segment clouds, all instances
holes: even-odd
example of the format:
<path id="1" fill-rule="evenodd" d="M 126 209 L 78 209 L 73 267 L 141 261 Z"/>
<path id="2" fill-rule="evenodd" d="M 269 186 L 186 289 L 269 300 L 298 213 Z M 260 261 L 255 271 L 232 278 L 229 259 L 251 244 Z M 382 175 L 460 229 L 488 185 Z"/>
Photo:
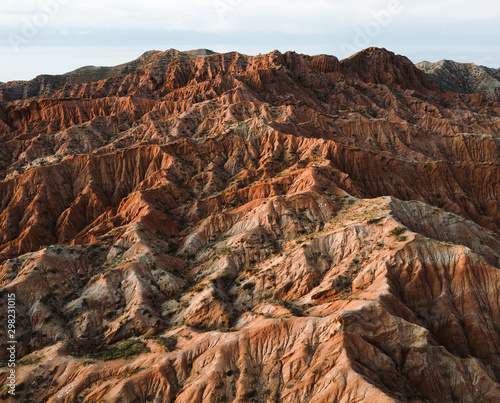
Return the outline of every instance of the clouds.
<path id="1" fill-rule="evenodd" d="M 151 0 L 136 1 L 126 0 L 119 1 L 115 0 L 87 0 L 83 2 L 76 2 L 65 0 L 27 0 L 15 6 L 0 4 L 0 18 L 8 16 L 10 26 L 22 26 L 25 19 L 31 19 L 38 14 L 42 14 L 48 9 L 57 9 L 57 13 L 51 13 L 51 22 L 48 28 L 55 31 L 60 30 L 111 29 L 122 29 L 139 30 L 162 29 L 166 30 L 202 28 L 210 30 L 209 24 L 205 21 L 207 12 L 215 15 L 210 1 L 195 0 L 177 1 L 169 0 L 165 1 Z"/>
<path id="2" fill-rule="evenodd" d="M 390 3 L 398 2 L 402 9 L 401 18 L 415 25 L 438 20 L 441 24 L 450 25 L 466 22 L 473 24 L 476 22 L 493 21 L 500 15 L 498 4 L 490 0 L 474 2 L 443 0 L 356 0 L 348 2 L 339 0 L 334 1 L 320 0 L 185 0 L 144 0 L 140 2 L 129 0 L 87 0 L 83 3 L 66 0 L 28 0 L 20 2 L 3 2 L 0 6 L 0 19 L 11 27 L 22 25 L 24 19 L 29 18 L 56 3 L 60 3 L 60 10 L 50 23 L 50 29 L 80 30 L 85 29 L 177 30 L 208 32 L 257 32 L 261 31 L 295 33 L 330 33 L 351 27 L 355 24 L 367 22 L 374 11 L 387 9 Z"/>
<path id="3" fill-rule="evenodd" d="M 493 27 L 500 15 L 500 8 L 494 1 L 486 0 L 473 2 L 444 0 L 358 0 L 351 1 L 299 0 L 144 0 L 140 2 L 129 0 L 87 0 L 83 3 L 66 0 L 28 0 L 21 2 L 1 2 L 0 7 L 0 33 L 4 35 L 6 30 L 20 30 L 25 22 L 49 9 L 58 8 L 57 12 L 50 16 L 50 22 L 47 26 L 47 31 L 54 33 L 83 32 L 90 30 L 114 30 L 147 31 L 156 30 L 171 31 L 176 30 L 221 33 L 245 32 L 249 33 L 268 32 L 277 32 L 293 34 L 331 34 L 353 29 L 356 25 L 368 23 L 373 17 L 373 13 L 388 9 L 391 4 L 397 4 L 402 10 L 397 18 L 411 28 L 426 27 L 430 25 L 439 25 L 453 29 L 462 28 L 478 29 L 485 25 Z"/>
<path id="4" fill-rule="evenodd" d="M 206 47 L 221 51 L 232 49 L 250 53 L 264 52 L 277 48 L 281 50 L 296 50 L 306 53 L 332 53 L 342 58 L 349 56 L 347 49 L 356 48 L 356 35 L 378 22 L 374 15 L 387 11 L 391 5 L 399 7 L 400 11 L 392 14 L 389 23 L 381 24 L 375 35 L 369 35 L 367 46 L 382 46 L 410 56 L 426 54 L 424 50 L 463 57 L 468 54 L 487 64 L 500 67 L 499 47 L 500 31 L 497 22 L 500 15 L 500 7 L 493 0 L 479 0 L 472 2 L 445 0 L 357 0 L 350 1 L 332 0 L 145 0 L 88 0 L 80 2 L 68 0 L 27 0 L 19 2 L 0 2 L 0 54 L 9 57 L 9 63 L 14 64 L 26 59 L 28 51 L 52 47 L 106 47 L 120 59 L 127 44 L 146 50 L 151 48 L 164 49 L 172 47 Z M 12 36 L 25 40 L 14 53 L 12 45 Z M 35 26 L 36 35 L 25 35 L 30 24 Z M 106 60 L 93 58 L 89 63 L 103 64 Z M 62 53 L 54 64 L 65 65 Z M 6 77 L 0 67 L 0 80 L 17 77 Z M 20 74 L 28 67 L 18 68 Z"/>
<path id="5" fill-rule="evenodd" d="M 467 1 L 445 0 L 424 0 L 414 1 L 407 1 L 406 11 L 405 14 L 411 18 L 415 18 L 421 21 L 426 19 L 439 20 L 446 25 L 465 22 L 484 21 L 488 20 L 493 21 L 499 17 L 500 13 L 500 9 L 497 2 L 490 0 Z"/>

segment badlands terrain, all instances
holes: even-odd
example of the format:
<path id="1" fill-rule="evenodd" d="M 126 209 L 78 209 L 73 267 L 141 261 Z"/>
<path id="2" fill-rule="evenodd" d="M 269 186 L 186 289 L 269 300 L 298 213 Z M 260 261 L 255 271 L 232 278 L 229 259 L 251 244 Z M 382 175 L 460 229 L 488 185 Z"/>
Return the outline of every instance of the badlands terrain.
<path id="1" fill-rule="evenodd" d="M 486 96 L 497 101 L 500 101 L 500 69 L 494 69 L 476 65 L 473 63 L 459 63 L 448 60 L 443 60 L 435 63 L 423 62 L 417 64 L 417 67 L 425 72 L 440 86 L 449 91 L 453 91 L 461 93 L 469 93 L 484 92 Z"/>
<path id="2" fill-rule="evenodd" d="M 7 294 L 16 294 L 17 385 L 15 398 L 7 394 L 7 349 L 0 350 L 0 400 L 26 402 L 177 402 L 500 402 L 500 108 L 494 83 L 460 87 L 449 63 L 445 66 L 413 65 L 407 58 L 373 47 L 340 62 L 335 56 L 272 52 L 266 55 L 218 54 L 204 50 L 188 52 L 148 52 L 133 62 L 110 68 L 85 67 L 61 76 L 40 76 L 31 81 L 0 84 L 0 345 L 6 346 Z"/>

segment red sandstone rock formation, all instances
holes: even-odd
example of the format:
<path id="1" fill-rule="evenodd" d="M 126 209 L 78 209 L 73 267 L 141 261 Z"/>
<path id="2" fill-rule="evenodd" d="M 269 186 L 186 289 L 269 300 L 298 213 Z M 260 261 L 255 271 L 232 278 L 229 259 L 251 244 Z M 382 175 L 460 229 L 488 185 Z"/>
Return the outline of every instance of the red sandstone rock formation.
<path id="1" fill-rule="evenodd" d="M 500 302 L 500 232 L 499 105 L 480 95 L 446 93 L 405 58 L 382 49 L 368 50 L 341 61 L 330 55 L 310 56 L 277 52 L 251 57 L 240 54 L 150 52 L 133 62 L 112 69 L 84 68 L 60 77 L 42 76 L 31 82 L 0 84 L 0 294 L 0 318 L 5 321 L 7 292 L 17 294 L 18 397 L 23 401 L 188 402 L 301 402 L 400 401 L 423 402 L 471 401 L 494 402 L 500 400 Z M 2 386 L 7 375 L 0 371 Z"/>

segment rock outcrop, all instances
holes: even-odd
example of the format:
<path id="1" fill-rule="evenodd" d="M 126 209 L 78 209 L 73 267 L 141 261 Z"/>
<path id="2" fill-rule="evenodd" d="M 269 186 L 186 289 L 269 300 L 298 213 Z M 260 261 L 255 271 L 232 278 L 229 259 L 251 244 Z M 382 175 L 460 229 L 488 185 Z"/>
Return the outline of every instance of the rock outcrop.
<path id="1" fill-rule="evenodd" d="M 431 77 L 437 84 L 446 90 L 461 93 L 474 93 L 483 92 L 489 99 L 500 100 L 500 69 L 495 69 L 479 66 L 473 63 L 460 63 L 449 60 L 442 60 L 436 63 L 424 62 L 418 63 L 416 66 Z"/>
<path id="2" fill-rule="evenodd" d="M 208 51 L 178 52 L 149 52 L 133 62 L 113 68 L 84 68 L 60 77 L 41 76 L 31 82 L 0 84 L 0 320 L 6 322 L 6 294 L 16 294 L 17 398 L 29 402 L 153 402 L 297 402 L 358 401 L 399 402 L 498 401 L 500 397 L 500 170 L 499 161 L 500 105 L 482 94 L 447 93 L 411 62 L 384 49 L 371 48 L 343 61 L 329 55 L 309 56 L 275 51 L 266 55 L 218 54 Z M 0 369 L 0 382 L 4 386 L 7 373 Z M 5 348 L 0 354 L 3 363 L 7 358 Z"/>

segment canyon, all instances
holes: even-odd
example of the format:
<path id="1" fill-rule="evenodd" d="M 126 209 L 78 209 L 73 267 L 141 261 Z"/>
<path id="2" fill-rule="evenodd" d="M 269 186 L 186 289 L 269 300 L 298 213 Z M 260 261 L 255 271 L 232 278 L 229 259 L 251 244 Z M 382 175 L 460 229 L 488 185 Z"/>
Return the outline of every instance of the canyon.
<path id="1" fill-rule="evenodd" d="M 342 61 L 331 55 L 308 56 L 291 52 L 248 56 L 235 52 L 220 54 L 208 50 L 148 52 L 132 62 L 116 67 L 85 67 L 61 76 L 40 76 L 31 81 L 0 83 L 0 320 L 7 324 L 7 295 L 16 294 L 17 383 L 15 400 L 1 389 L 2 398 L 27 402 L 498 402 L 500 398 L 500 107 L 494 82 L 460 89 L 448 70 L 414 63 L 385 49 L 368 48 Z M 0 368 L 0 385 L 6 385 L 7 366 Z M 7 362 L 7 349 L 0 350 L 0 360 Z M 2 347 L 8 331 L 2 329 Z"/>

